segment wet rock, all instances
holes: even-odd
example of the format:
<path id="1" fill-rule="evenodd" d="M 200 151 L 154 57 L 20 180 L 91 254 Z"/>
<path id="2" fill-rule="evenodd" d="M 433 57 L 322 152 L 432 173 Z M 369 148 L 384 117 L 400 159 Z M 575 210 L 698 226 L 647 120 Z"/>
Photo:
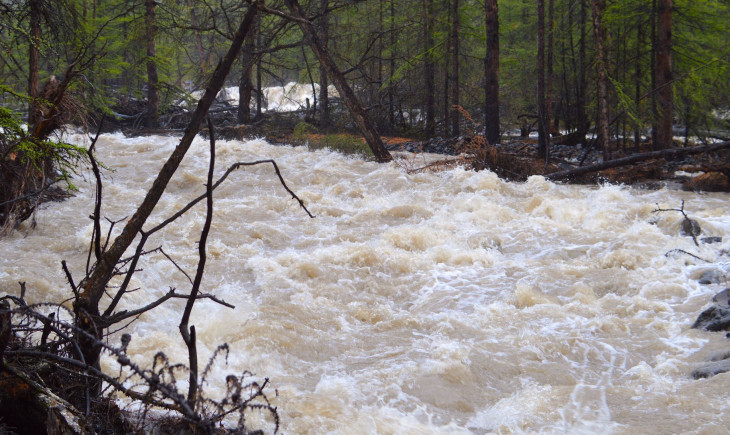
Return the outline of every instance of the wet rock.
<path id="1" fill-rule="evenodd" d="M 724 238 L 716 236 L 712 236 L 710 237 L 704 237 L 700 239 L 701 242 L 707 244 L 721 243 L 723 239 Z"/>
<path id="2" fill-rule="evenodd" d="M 723 275 L 720 271 L 712 269 L 714 270 L 708 270 L 702 273 L 698 280 L 698 283 L 703 285 L 716 284 L 720 283 Z"/>
<path id="3" fill-rule="evenodd" d="M 730 371 L 730 359 L 723 359 L 725 360 L 715 361 L 707 364 L 697 369 L 692 372 L 692 377 L 695 379 L 708 378 L 712 376 Z"/>
<path id="4" fill-rule="evenodd" d="M 682 222 L 680 228 L 680 234 L 684 236 L 698 236 L 702 231 L 700 226 L 698 222 L 693 219 L 685 218 Z"/>
<path id="5" fill-rule="evenodd" d="M 715 295 L 712 300 L 718 305 L 722 306 L 723 305 L 730 305 L 730 288 L 727 288 Z"/>
<path id="6" fill-rule="evenodd" d="M 714 305 L 709 308 L 700 314 L 695 322 L 692 326 L 693 329 L 703 329 L 709 331 L 725 331 L 730 330 L 730 306 L 726 305 L 724 306 Z"/>

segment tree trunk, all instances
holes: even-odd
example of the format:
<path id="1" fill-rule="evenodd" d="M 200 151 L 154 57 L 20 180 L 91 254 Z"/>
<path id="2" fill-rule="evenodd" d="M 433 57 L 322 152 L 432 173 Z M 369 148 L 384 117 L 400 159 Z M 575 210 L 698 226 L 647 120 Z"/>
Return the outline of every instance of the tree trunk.
<path id="1" fill-rule="evenodd" d="M 538 0 L 537 9 L 537 27 L 537 43 L 538 47 L 537 52 L 537 96 L 538 118 L 538 156 L 547 160 L 549 159 L 549 120 L 547 117 L 548 113 L 545 94 L 545 25 L 544 20 L 545 14 L 545 10 L 544 0 Z"/>
<path id="2" fill-rule="evenodd" d="M 320 126 L 327 127 L 330 122 L 330 113 L 328 89 L 328 79 L 326 70 L 320 62 L 319 72 L 320 80 L 319 102 L 320 106 Z M 328 0 L 321 0 L 320 4 L 320 8 L 322 15 L 320 23 L 320 32 L 324 46 L 327 46 L 329 39 L 329 16 L 327 12 Z"/>
<path id="3" fill-rule="evenodd" d="M 246 37 L 246 40 L 240 55 L 241 61 L 241 74 L 239 82 L 239 105 L 237 115 L 237 119 L 238 123 L 243 124 L 250 123 L 251 119 L 250 112 L 250 103 L 253 90 L 253 83 L 252 79 L 253 73 L 253 68 L 256 63 L 254 51 L 255 51 L 256 26 L 254 24 Z"/>
<path id="4" fill-rule="evenodd" d="M 321 42 L 311 21 L 306 18 L 297 0 L 284 0 L 287 6 L 303 33 L 305 38 L 336 87 L 340 95 L 343 99 L 366 141 L 378 162 L 386 162 L 391 161 L 392 157 L 384 145 L 380 137 L 376 132 L 371 121 L 359 103 L 353 91 Z"/>
<path id="5" fill-rule="evenodd" d="M 581 4 L 580 9 L 580 32 L 581 36 L 579 46 L 578 96 L 577 113 L 578 132 L 584 137 L 589 128 L 589 121 L 586 113 L 587 75 L 586 49 L 587 29 L 587 13 L 586 0 L 580 0 Z"/>
<path id="6" fill-rule="evenodd" d="M 262 116 L 263 104 L 262 74 L 262 55 L 257 56 L 256 83 L 256 118 L 258 119 Z M 256 46 L 258 49 L 262 49 L 261 25 L 261 19 L 260 15 L 257 15 L 255 24 L 256 30 Z"/>
<path id="7" fill-rule="evenodd" d="M 203 50 L 203 46 L 201 34 L 199 29 L 197 16 L 195 12 L 194 4 L 194 0 L 188 0 L 188 6 L 190 9 L 191 19 L 191 23 L 194 29 L 195 36 L 196 48 L 198 54 L 198 58 L 201 63 L 201 71 L 204 76 L 208 73 L 208 68 Z"/>
<path id="8" fill-rule="evenodd" d="M 30 98 L 29 102 L 28 123 L 29 127 L 35 126 L 40 120 L 40 105 L 38 100 L 39 92 L 39 47 L 41 39 L 41 32 L 40 21 L 41 17 L 40 4 L 40 0 L 30 0 L 29 4 L 30 12 L 29 68 L 28 85 L 28 95 Z"/>
<path id="9" fill-rule="evenodd" d="M 391 0 L 390 5 L 390 48 L 389 71 L 390 82 L 388 88 L 388 110 L 389 122 L 391 126 L 395 126 L 395 98 L 394 94 L 395 90 L 392 81 L 395 75 L 395 45 L 396 41 L 395 30 L 395 0 Z"/>
<path id="10" fill-rule="evenodd" d="M 656 68 L 657 104 L 658 102 L 659 118 L 657 124 L 656 144 L 654 149 L 662 149 L 671 148 L 673 136 L 672 131 L 673 103 L 673 93 L 672 84 L 673 76 L 671 60 L 672 40 L 672 0 L 658 0 L 658 5 Z"/>
<path id="11" fill-rule="evenodd" d="M 601 15 L 605 8 L 605 0 L 592 0 L 592 6 L 594 33 L 596 49 L 597 88 L 598 108 L 598 132 L 599 144 L 603 149 L 603 157 L 604 161 L 610 160 L 609 138 L 609 119 L 607 93 L 606 55 L 605 51 L 606 35 L 606 31 L 601 21 Z"/>
<path id="12" fill-rule="evenodd" d="M 434 41 L 433 37 L 434 15 L 433 0 L 423 0 L 424 26 L 425 61 L 424 68 L 425 102 L 425 133 L 432 136 L 435 132 L 435 96 L 436 92 L 435 85 L 435 67 L 433 59 Z"/>
<path id="13" fill-rule="evenodd" d="M 451 135 L 456 136 L 460 135 L 459 121 L 460 119 L 458 107 L 460 103 L 459 92 L 459 33 L 460 29 L 459 8 L 459 0 L 453 0 L 452 10 L 451 45 L 451 71 L 450 78 L 451 84 L 450 88 L 451 94 Z"/>
<path id="14" fill-rule="evenodd" d="M 653 149 L 657 150 L 658 141 L 657 136 L 658 126 L 657 122 L 659 118 L 657 104 L 657 97 L 656 93 L 657 85 L 657 44 L 658 46 L 656 24 L 657 18 L 656 14 L 657 6 L 657 0 L 652 0 L 651 11 L 651 25 L 650 23 L 651 41 L 650 68 L 651 85 L 650 100 L 652 120 L 651 136 Z"/>
<path id="15" fill-rule="evenodd" d="M 553 113 L 553 65 L 554 43 L 554 0 L 548 0 L 547 27 L 547 52 L 546 91 L 546 103 L 545 101 L 546 110 L 545 114 L 548 142 L 549 145 L 550 139 L 553 129 L 557 127 L 552 125 Z"/>
<path id="16" fill-rule="evenodd" d="M 159 113 L 158 76 L 156 58 L 156 31 L 157 33 L 155 10 L 156 0 L 145 0 L 146 12 L 145 18 L 146 26 L 147 84 L 147 99 L 146 122 L 146 127 L 151 128 L 157 128 L 159 124 Z"/>
<path id="17" fill-rule="evenodd" d="M 497 0 L 485 0 L 486 49 L 485 66 L 485 136 L 488 144 L 494 145 L 499 141 L 500 133 L 499 92 L 499 33 L 498 4 Z"/>
<path id="18" fill-rule="evenodd" d="M 635 103 L 639 117 L 641 119 L 641 112 L 640 108 L 641 100 L 641 50 L 643 42 L 643 27 L 640 22 L 637 28 L 637 40 L 635 64 Z M 634 150 L 636 153 L 640 152 L 641 134 L 640 129 L 642 125 L 635 121 L 634 142 Z"/>

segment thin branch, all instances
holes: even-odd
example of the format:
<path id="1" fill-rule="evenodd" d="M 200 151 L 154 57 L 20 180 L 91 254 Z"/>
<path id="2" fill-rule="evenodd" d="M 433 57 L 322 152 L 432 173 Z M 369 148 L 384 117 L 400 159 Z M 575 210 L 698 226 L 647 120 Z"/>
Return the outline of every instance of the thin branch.
<path id="1" fill-rule="evenodd" d="M 78 296 L 78 290 L 76 285 L 74 282 L 72 275 L 69 270 L 68 268 L 65 260 L 62 260 L 61 264 L 69 284 L 75 296 Z"/>
<path id="2" fill-rule="evenodd" d="M 198 367 L 196 341 L 196 333 L 194 324 L 188 328 L 189 319 L 200 288 L 207 258 L 206 253 L 206 244 L 212 222 L 213 212 L 213 176 L 215 165 L 215 129 L 209 117 L 208 121 L 210 149 L 210 159 L 206 187 L 206 216 L 199 242 L 199 259 L 195 277 L 190 294 L 179 327 L 183 339 L 188 349 L 190 369 L 189 377 L 188 402 L 191 406 L 195 403 L 198 387 Z"/>
<path id="3" fill-rule="evenodd" d="M 102 253 L 101 244 L 101 227 L 100 223 L 101 215 L 102 193 L 102 184 L 100 172 L 95 158 L 93 154 L 94 148 L 101 133 L 105 118 L 103 114 L 95 136 L 92 140 L 87 152 L 96 181 L 96 194 L 94 212 L 92 216 L 94 223 L 94 230 L 92 238 L 92 242 L 94 246 L 94 252 L 97 263 L 101 258 Z"/>
<path id="4" fill-rule="evenodd" d="M 710 261 L 702 258 L 696 255 L 684 250 L 680 249 L 674 249 L 669 251 L 665 254 L 668 258 L 670 254 L 675 253 L 680 253 L 688 255 L 694 258 L 702 261 L 708 263 L 713 263 Z"/>

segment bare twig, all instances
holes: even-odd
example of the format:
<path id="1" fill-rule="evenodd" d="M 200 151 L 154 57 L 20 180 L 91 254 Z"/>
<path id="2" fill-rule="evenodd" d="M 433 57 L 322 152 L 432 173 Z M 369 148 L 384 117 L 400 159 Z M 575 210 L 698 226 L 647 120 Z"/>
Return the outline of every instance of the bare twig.
<path id="1" fill-rule="evenodd" d="M 200 286 L 204 272 L 206 260 L 206 245 L 208 236 L 212 222 L 213 206 L 213 174 L 215 166 L 215 131 L 212 123 L 208 117 L 208 122 L 210 142 L 210 159 L 206 187 L 206 216 L 199 242 L 199 259 L 197 268 L 190 295 L 187 301 L 179 327 L 182 337 L 188 349 L 190 372 L 189 376 L 188 403 L 192 405 L 196 400 L 196 396 L 198 388 L 198 368 L 196 338 L 196 333 L 194 325 L 188 328 L 189 320 Z"/>
<path id="2" fill-rule="evenodd" d="M 674 249 L 669 251 L 665 254 L 668 258 L 670 254 L 675 253 L 680 253 L 688 255 L 694 258 L 702 261 L 708 263 L 712 263 L 711 261 L 707 260 L 689 252 L 681 249 Z"/>
<path id="3" fill-rule="evenodd" d="M 76 285 L 74 282 L 72 275 L 69 270 L 68 268 L 65 260 L 62 260 L 61 264 L 69 284 L 75 296 L 79 295 L 78 294 L 78 290 Z"/>
<path id="4" fill-rule="evenodd" d="M 92 237 L 92 241 L 94 248 L 95 257 L 97 262 L 101 259 L 102 252 L 101 245 L 101 226 L 100 222 L 101 216 L 102 192 L 102 184 L 100 172 L 95 158 L 93 154 L 94 148 L 101 133 L 105 118 L 103 114 L 95 136 L 92 140 L 87 152 L 96 182 L 96 194 L 94 212 L 92 216 L 94 223 L 94 231 Z M 87 262 L 87 275 L 88 273 L 88 264 Z"/>

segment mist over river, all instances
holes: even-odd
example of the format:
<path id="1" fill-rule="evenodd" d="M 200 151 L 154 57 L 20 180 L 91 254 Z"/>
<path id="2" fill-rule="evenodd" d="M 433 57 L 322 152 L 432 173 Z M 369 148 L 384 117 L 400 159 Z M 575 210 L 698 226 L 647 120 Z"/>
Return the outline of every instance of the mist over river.
<path id="1" fill-rule="evenodd" d="M 283 189 L 269 164 L 237 170 L 215 193 L 215 215 L 208 243 L 208 264 L 201 289 L 237 306 L 232 310 L 205 300 L 197 302 L 191 321 L 197 328 L 202 367 L 215 347 L 226 341 L 232 348 L 227 367 L 218 364 L 207 390 L 225 389 L 225 374 L 248 370 L 271 379 L 269 396 L 280 411 L 283 434 L 295 434 L 642 433 L 725 433 L 730 425 L 730 373 L 695 381 L 689 374 L 710 357 L 730 350 L 724 334 L 689 329 L 697 316 L 728 283 L 701 285 L 696 280 L 708 268 L 730 275 L 730 257 L 718 255 L 721 249 L 730 250 L 730 194 L 697 194 L 665 189 L 653 191 L 613 185 L 599 187 L 560 185 L 535 176 L 523 183 L 505 182 L 489 171 L 472 172 L 461 169 L 409 175 L 399 165 L 368 162 L 327 151 L 315 151 L 254 141 L 218 141 L 216 178 L 233 162 L 275 158 L 288 185 L 317 217 L 311 220 Z M 36 216 L 37 227 L 24 226 L 0 242 L 0 289 L 17 294 L 19 281 L 27 281 L 29 302 L 67 300 L 71 294 L 59 262 L 65 259 L 76 278 L 82 276 L 92 229 L 93 175 L 75 179 L 80 191 L 66 202 L 45 204 Z M 103 134 L 96 146 L 101 161 L 114 171 L 105 171 L 103 215 L 114 221 L 131 215 L 179 138 Z M 131 325 L 130 355 L 145 366 L 160 349 L 174 361 L 187 362 L 187 353 L 177 330 L 184 302 L 168 302 Z M 151 218 L 158 223 L 204 191 L 208 159 L 208 141 L 197 138 Z M 193 276 L 197 260 L 197 244 L 205 213 L 204 201 L 147 243 L 148 248 L 160 246 Z M 185 293 L 191 284 L 162 254 L 145 258 L 123 308 L 138 306 L 164 295 L 172 286 Z M 699 221 L 705 236 L 723 236 L 723 243 L 695 247 L 691 238 L 679 236 L 680 212 L 653 213 L 657 206 L 676 209 L 684 198 L 688 214 Z M 715 262 L 711 265 L 686 255 L 664 255 L 678 248 Z M 84 135 L 68 138 L 83 145 Z"/>

